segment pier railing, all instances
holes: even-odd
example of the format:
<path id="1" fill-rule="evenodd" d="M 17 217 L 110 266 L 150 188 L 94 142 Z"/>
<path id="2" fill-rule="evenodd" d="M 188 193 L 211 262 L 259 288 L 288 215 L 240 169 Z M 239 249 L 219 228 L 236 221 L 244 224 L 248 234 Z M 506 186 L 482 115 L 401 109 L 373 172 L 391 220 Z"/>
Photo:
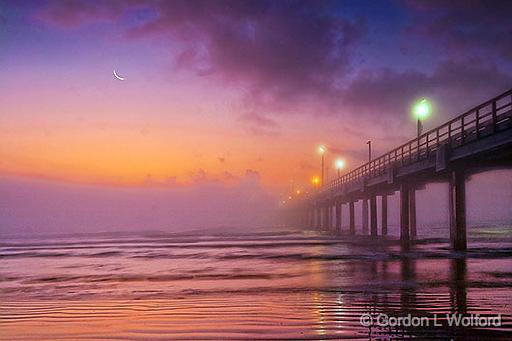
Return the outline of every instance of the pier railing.
<path id="1" fill-rule="evenodd" d="M 328 183 L 322 188 L 321 192 L 325 192 L 339 189 L 342 185 L 385 174 L 389 168 L 403 166 L 427 159 L 438 149 L 441 144 L 446 144 L 452 149 L 456 148 L 506 129 L 512 128 L 512 88 L 504 93 L 471 109 L 457 117 L 436 128 L 431 130 L 383 155 L 382 155 L 338 178 Z"/>

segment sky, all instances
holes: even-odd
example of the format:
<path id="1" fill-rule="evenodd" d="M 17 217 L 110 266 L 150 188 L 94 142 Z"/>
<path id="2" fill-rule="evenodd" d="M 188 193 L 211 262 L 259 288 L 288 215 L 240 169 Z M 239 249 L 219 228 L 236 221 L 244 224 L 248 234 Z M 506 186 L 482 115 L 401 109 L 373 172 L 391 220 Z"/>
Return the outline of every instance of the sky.
<path id="1" fill-rule="evenodd" d="M 512 23 L 509 17 L 512 7 L 509 1 L 142 1 L 6 1 L 0 2 L 0 189 L 3 193 L 0 216 L 4 222 L 2 229 L 36 231 L 46 229 L 60 231 L 93 225 L 100 229 L 132 228 L 180 225 L 185 226 L 263 224 L 269 222 L 263 216 L 293 188 L 307 190 L 312 177 L 321 173 L 317 145 L 326 144 L 328 176 L 334 176 L 334 159 L 344 157 L 348 169 L 358 167 L 367 158 L 366 141 L 371 139 L 375 157 L 414 137 L 416 127 L 411 114 L 411 106 L 418 98 L 429 97 L 435 110 L 424 125 L 427 130 L 510 88 L 512 81 Z M 501 190 L 510 200 L 511 186 Z M 121 81 L 112 76 L 115 69 L 125 80 Z M 510 174 L 500 175 L 510 181 Z"/>

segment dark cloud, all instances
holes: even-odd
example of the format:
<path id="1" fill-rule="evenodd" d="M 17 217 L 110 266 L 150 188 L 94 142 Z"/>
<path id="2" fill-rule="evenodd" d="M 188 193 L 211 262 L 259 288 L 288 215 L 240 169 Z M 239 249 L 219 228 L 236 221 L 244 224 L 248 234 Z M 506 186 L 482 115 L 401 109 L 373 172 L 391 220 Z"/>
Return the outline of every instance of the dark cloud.
<path id="1" fill-rule="evenodd" d="M 409 27 L 409 32 L 420 36 L 434 42 L 458 55 L 465 53 L 469 55 L 495 54 L 512 61 L 512 21 L 509 16 L 512 11 L 512 1 L 463 0 L 441 1 L 424 0 L 422 1 L 409 1 L 403 2 L 413 15 L 414 24 Z"/>
<path id="2" fill-rule="evenodd" d="M 412 70 L 400 72 L 388 68 L 382 69 L 361 71 L 357 76 L 345 89 L 341 95 L 343 104 L 347 109 L 359 114 L 372 116 L 386 120 L 393 116 L 406 119 L 413 99 L 421 97 L 430 97 L 438 100 L 438 105 L 445 114 L 453 115 L 460 113 L 469 107 L 460 107 L 461 103 L 468 105 L 475 105 L 509 88 L 512 83 L 512 77 L 507 74 L 500 72 L 494 64 L 484 62 L 478 59 L 470 59 L 458 62 L 451 60 L 440 63 L 432 74 L 428 74 Z"/>
<path id="3" fill-rule="evenodd" d="M 175 0 L 158 2 L 148 1 L 51 1 L 38 14 L 45 22 L 68 28 L 77 27 L 104 20 L 118 20 L 131 11 L 148 8 L 158 14 L 147 17 L 145 21 L 132 23 L 128 37 L 157 37 L 171 40 L 174 52 L 177 46 L 182 47 L 174 61 L 175 67 L 191 69 L 201 76 L 216 77 L 234 85 L 244 87 L 251 102 L 260 108 L 264 106 L 285 111 L 291 102 L 306 101 L 331 94 L 337 82 L 344 77 L 350 69 L 353 48 L 363 35 L 366 27 L 362 19 L 350 20 L 340 15 L 340 1 L 248 1 L 226 0 L 213 1 L 205 0 Z"/>
<path id="4" fill-rule="evenodd" d="M 90 24 L 91 22 L 106 21 L 113 21 L 118 19 L 123 15 L 125 10 L 130 6 L 137 4 L 135 1 L 108 0 L 90 1 L 63 0 L 61 1 L 48 1 L 46 5 L 35 15 L 41 20 L 50 24 L 65 28 L 76 28 L 85 24 Z"/>
<path id="5" fill-rule="evenodd" d="M 331 92 L 335 83 L 344 76 L 349 67 L 352 48 L 362 35 L 364 24 L 360 21 L 350 21 L 336 15 L 331 2 L 290 1 L 172 1 L 158 3 L 159 18 L 131 31 L 131 36 L 161 36 L 168 37 L 183 44 L 184 48 L 177 60 L 178 65 L 195 68 L 200 73 L 207 69 L 210 75 L 216 75 L 227 81 L 243 85 L 249 90 L 251 99 L 259 104 L 277 105 L 306 96 L 315 96 Z"/>

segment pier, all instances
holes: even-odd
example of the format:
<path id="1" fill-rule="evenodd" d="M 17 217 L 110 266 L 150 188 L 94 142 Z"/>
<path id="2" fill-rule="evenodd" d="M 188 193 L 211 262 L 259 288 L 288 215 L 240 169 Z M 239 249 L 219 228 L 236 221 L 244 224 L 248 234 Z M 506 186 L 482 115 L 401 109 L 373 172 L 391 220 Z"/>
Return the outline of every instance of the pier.
<path id="1" fill-rule="evenodd" d="M 318 228 L 341 231 L 342 223 L 342 205 L 348 205 L 349 234 L 355 235 L 355 202 L 362 200 L 362 234 L 376 238 L 387 235 L 388 225 L 388 196 L 399 192 L 400 200 L 400 239 L 404 246 L 417 236 L 416 211 L 416 191 L 424 188 L 427 183 L 436 182 L 449 182 L 450 241 L 454 250 L 467 250 L 465 184 L 470 176 L 484 171 L 512 166 L 512 89 L 483 103 L 439 126 L 396 148 L 325 184 L 318 190 L 291 204 L 287 215 L 293 222 L 309 228 Z M 377 213 L 377 197 L 381 197 L 380 218 Z"/>

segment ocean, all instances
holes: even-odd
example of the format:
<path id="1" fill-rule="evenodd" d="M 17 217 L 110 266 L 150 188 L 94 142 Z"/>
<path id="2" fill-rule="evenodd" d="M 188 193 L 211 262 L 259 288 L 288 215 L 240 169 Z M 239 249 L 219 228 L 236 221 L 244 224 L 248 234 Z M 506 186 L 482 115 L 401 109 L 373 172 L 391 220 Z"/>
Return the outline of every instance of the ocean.
<path id="1" fill-rule="evenodd" d="M 512 226 L 484 226 L 469 228 L 468 252 L 452 252 L 446 237 L 447 228 L 432 229 L 431 236 L 421 236 L 409 250 L 401 250 L 399 242 L 392 238 L 375 242 L 366 237 L 286 227 L 252 229 L 222 228 L 175 233 L 165 232 L 83 234 L 52 236 L 2 237 L 0 245 L 0 340 L 177 340 L 181 339 L 222 340 L 291 339 L 398 340 L 411 338 L 441 340 L 512 340 Z M 468 317 L 465 325 L 457 325 L 451 318 Z"/>

